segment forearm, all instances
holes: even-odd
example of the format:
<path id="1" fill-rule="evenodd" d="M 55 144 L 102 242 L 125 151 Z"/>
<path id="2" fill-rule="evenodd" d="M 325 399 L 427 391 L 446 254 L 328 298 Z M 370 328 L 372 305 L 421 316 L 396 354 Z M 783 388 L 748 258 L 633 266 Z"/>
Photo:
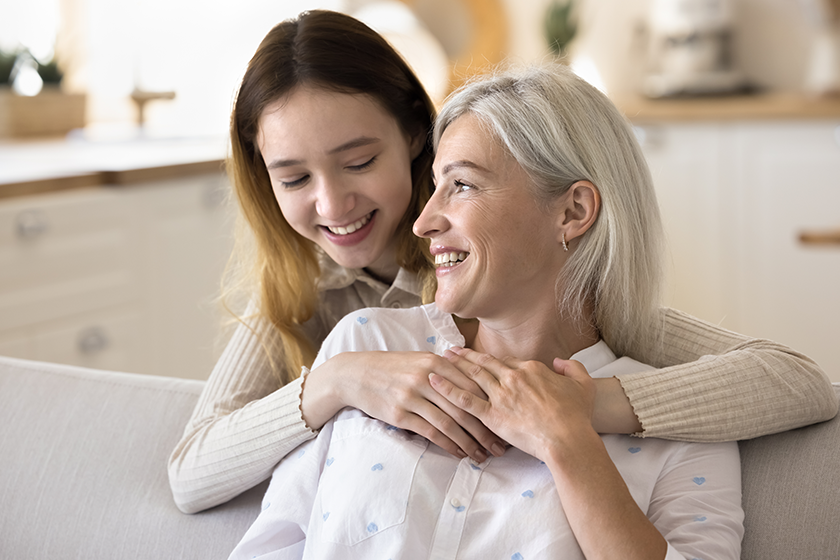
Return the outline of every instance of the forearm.
<path id="1" fill-rule="evenodd" d="M 170 456 L 168 468 L 170 484 L 176 504 L 183 512 L 192 513 L 223 503 L 267 478 L 273 466 L 302 440 L 312 437 L 312 433 L 304 424 L 300 411 L 300 385 L 298 381 L 283 387 L 272 369 L 259 337 L 261 323 L 255 323 L 256 334 L 242 324 L 238 327 L 207 381 L 181 439 Z"/>
<path id="2" fill-rule="evenodd" d="M 170 457 L 168 468 L 170 484 L 176 504 L 184 513 L 195 513 L 226 502 L 268 478 L 278 462 L 301 443 L 314 437 L 315 433 L 306 426 L 301 416 L 299 406 L 299 382 L 293 382 L 263 398 L 252 402 L 240 409 L 197 426 L 187 432 Z"/>
<path id="3" fill-rule="evenodd" d="M 824 373 L 813 361 L 780 344 L 739 335 L 673 310 L 666 310 L 661 347 L 643 352 L 651 357 L 650 362 L 664 368 L 627 376 L 619 376 L 622 387 L 647 436 L 676 440 L 710 442 L 744 439 L 786 430 L 831 418 L 837 413 L 838 403 L 830 383 Z"/>
<path id="4" fill-rule="evenodd" d="M 664 559 L 667 551 L 667 542 L 634 501 L 624 481 L 609 456 L 601 440 L 594 430 L 583 429 L 574 434 L 574 441 L 566 442 L 551 448 L 545 461 L 553 476 L 566 517 L 585 556 L 589 560 L 621 558 L 645 560 Z"/>

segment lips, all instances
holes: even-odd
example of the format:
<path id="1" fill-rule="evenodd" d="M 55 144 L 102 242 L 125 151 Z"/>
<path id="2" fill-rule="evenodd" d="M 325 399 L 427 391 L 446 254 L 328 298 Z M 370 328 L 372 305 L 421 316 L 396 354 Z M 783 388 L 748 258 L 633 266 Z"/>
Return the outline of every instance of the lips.
<path id="1" fill-rule="evenodd" d="M 332 233 L 338 235 L 346 235 L 351 234 L 365 226 L 370 220 L 373 213 L 372 211 L 371 213 L 365 216 L 353 223 L 343 227 L 336 227 L 324 226 Z"/>
<path id="2" fill-rule="evenodd" d="M 321 230 L 326 238 L 332 243 L 339 246 L 352 246 L 357 244 L 364 240 L 372 230 L 373 226 L 375 222 L 376 210 L 375 210 L 350 224 L 343 226 L 320 226 Z"/>

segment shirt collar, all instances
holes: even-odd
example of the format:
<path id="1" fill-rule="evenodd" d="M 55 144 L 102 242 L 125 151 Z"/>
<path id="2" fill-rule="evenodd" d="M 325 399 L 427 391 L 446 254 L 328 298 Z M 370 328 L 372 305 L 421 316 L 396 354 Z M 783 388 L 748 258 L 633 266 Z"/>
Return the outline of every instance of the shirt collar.
<path id="1" fill-rule="evenodd" d="M 420 297 L 422 289 L 421 283 L 417 275 L 400 268 L 394 281 L 390 286 L 374 278 L 363 269 L 354 269 L 346 268 L 338 264 L 319 248 L 318 253 L 321 275 L 318 281 L 318 290 L 323 291 L 347 288 L 358 280 L 384 292 L 395 288 Z"/>
<path id="2" fill-rule="evenodd" d="M 590 376 L 595 377 L 600 377 L 596 372 L 614 361 L 618 358 L 603 340 L 599 340 L 598 342 L 574 354 L 570 359 L 576 360 L 583 364 Z"/>

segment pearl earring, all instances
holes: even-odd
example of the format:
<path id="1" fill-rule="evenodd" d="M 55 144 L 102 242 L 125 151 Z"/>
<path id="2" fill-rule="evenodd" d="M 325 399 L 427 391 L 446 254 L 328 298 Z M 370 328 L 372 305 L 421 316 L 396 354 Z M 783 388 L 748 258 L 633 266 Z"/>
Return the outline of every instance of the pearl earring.
<path id="1" fill-rule="evenodd" d="M 564 251 L 568 252 L 568 247 L 567 243 L 565 239 L 565 233 L 563 233 L 562 236 L 562 241 L 561 239 L 562 246 Z"/>

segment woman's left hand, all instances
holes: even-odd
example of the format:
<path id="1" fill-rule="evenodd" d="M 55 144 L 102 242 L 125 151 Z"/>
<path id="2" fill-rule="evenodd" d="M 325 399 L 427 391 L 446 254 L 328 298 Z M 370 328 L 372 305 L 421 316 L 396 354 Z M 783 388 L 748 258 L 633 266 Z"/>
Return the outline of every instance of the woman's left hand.
<path id="1" fill-rule="evenodd" d="M 453 404 L 479 419 L 492 431 L 516 447 L 542 460 L 546 459 L 549 449 L 553 446 L 568 444 L 582 432 L 593 432 L 591 423 L 595 396 L 595 384 L 582 364 L 576 361 L 554 359 L 555 372 L 540 362 L 509 358 L 502 360 L 468 349 L 454 347 L 444 355 L 468 377 L 475 381 L 487 396 L 485 400 L 459 388 L 440 376 L 433 374 L 429 375 L 431 386 Z"/>

